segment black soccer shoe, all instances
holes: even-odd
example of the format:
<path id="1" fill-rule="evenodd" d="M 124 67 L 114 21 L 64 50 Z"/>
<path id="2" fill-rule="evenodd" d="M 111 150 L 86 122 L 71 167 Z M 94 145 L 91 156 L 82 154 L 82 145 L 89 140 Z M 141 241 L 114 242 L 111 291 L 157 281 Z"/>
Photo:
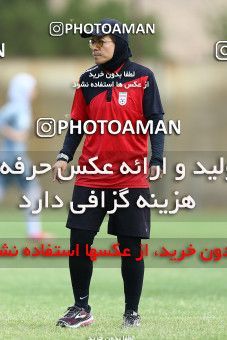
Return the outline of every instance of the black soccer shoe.
<path id="1" fill-rule="evenodd" d="M 136 327 L 140 326 L 140 315 L 136 312 L 132 310 L 127 310 L 123 316 L 123 322 L 122 327 Z"/>
<path id="2" fill-rule="evenodd" d="M 93 316 L 92 316 L 91 312 L 86 311 L 85 309 L 74 305 L 75 306 L 68 307 L 66 314 L 61 318 L 58 321 L 56 325 L 57 326 L 65 327 L 76 328 L 89 325 L 94 322 Z"/>

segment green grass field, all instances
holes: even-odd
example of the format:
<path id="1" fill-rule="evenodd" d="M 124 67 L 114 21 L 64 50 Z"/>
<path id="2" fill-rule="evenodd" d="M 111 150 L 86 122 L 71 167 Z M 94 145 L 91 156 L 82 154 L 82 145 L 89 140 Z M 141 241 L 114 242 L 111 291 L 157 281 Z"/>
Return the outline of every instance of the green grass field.
<path id="1" fill-rule="evenodd" d="M 144 286 L 139 310 L 143 323 L 139 329 L 121 329 L 124 302 L 123 297 L 123 286 L 119 268 L 95 268 L 92 280 L 90 295 L 90 302 L 96 322 L 91 326 L 79 329 L 63 329 L 55 326 L 56 321 L 73 302 L 68 270 L 67 268 L 1 268 L 0 273 L 1 282 L 0 297 L 0 339 L 84 339 L 95 338 L 112 339 L 134 335 L 134 339 L 227 339 L 227 288 L 226 281 L 227 269 L 197 269 L 146 268 Z M 227 231 L 226 222 L 204 222 L 193 220 L 193 222 L 164 222 L 160 220 L 152 224 L 152 237 L 204 237 L 216 238 L 227 237 Z M 0 229 L 1 241 L 8 237 L 25 237 L 25 229 L 22 216 L 15 211 L 15 222 L 0 222 Z M 44 216 L 44 229 L 53 233 L 57 237 L 67 237 L 69 232 L 64 226 L 64 222 L 50 222 L 59 219 L 51 212 Z M 99 237 L 107 237 L 105 219 Z M 1 221 L 7 220 L 8 211 L 1 211 Z"/>

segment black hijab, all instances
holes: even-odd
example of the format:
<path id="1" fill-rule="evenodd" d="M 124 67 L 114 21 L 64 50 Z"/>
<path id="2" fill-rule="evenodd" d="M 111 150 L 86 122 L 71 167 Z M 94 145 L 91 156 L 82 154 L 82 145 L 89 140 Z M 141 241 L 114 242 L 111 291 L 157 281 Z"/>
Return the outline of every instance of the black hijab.
<path id="1" fill-rule="evenodd" d="M 115 42 L 115 48 L 114 53 L 112 59 L 103 64 L 100 65 L 100 66 L 104 71 L 108 71 L 113 72 L 131 57 L 132 55 L 131 51 L 126 40 L 120 37 L 116 36 L 114 36 Z"/>

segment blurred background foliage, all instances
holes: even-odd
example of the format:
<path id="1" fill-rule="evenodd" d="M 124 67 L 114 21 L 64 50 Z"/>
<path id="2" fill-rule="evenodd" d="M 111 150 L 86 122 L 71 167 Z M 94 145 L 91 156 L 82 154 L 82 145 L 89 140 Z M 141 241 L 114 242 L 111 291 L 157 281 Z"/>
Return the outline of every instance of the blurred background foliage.
<path id="1" fill-rule="evenodd" d="M 48 0 L 31 1 L 23 0 L 11 0 L 7 2 L 4 0 L 0 0 L 0 37 L 7 45 L 7 56 L 11 57 L 20 56 L 48 57 L 49 56 L 61 57 L 80 56 L 87 56 L 88 50 L 86 42 L 81 40 L 80 35 L 71 33 L 58 37 L 53 37 L 49 35 L 49 25 L 51 21 L 61 21 L 64 23 L 91 23 L 98 22 L 101 18 L 110 17 L 115 18 L 122 22 L 129 23 L 133 22 L 138 23 L 154 23 L 156 19 L 152 16 L 144 17 L 138 13 L 138 8 L 131 6 L 121 1 L 110 1 L 92 6 L 89 0 L 78 1 L 68 0 L 63 8 L 55 13 L 49 4 Z M 153 58 L 161 58 L 161 51 L 160 47 L 161 41 L 161 33 L 159 29 L 154 35 L 143 35 L 143 39 L 141 39 L 141 34 L 135 35 L 130 37 L 130 43 L 135 57 L 142 54 Z"/>
<path id="2" fill-rule="evenodd" d="M 215 16 L 213 20 L 211 20 L 210 27 L 211 34 L 212 32 L 214 37 L 219 37 L 220 41 L 222 38 L 223 40 L 225 39 L 226 41 L 227 33 L 227 13 L 225 12 L 219 12 L 219 14 Z M 220 38 L 221 36 L 221 39 Z"/>

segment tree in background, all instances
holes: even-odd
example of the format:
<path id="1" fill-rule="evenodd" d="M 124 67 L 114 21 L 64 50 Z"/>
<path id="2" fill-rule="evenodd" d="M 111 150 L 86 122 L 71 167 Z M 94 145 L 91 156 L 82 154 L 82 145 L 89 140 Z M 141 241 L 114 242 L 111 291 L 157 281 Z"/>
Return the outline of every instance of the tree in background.
<path id="1" fill-rule="evenodd" d="M 54 14 L 49 6 L 47 0 L 32 0 L 28 1 L 24 0 L 12 0 L 8 1 L 0 0 L 0 27 L 1 41 L 6 43 L 8 56 L 25 56 L 46 57 L 51 56 L 62 57 L 60 56 L 68 57 L 87 56 L 88 47 L 78 34 L 69 33 L 60 37 L 53 37 L 49 35 L 49 23 L 52 21 L 58 21 L 75 23 L 98 22 L 101 18 L 110 17 L 115 18 L 122 22 L 128 23 L 155 23 L 154 17 L 139 17 L 134 6 L 127 7 L 128 5 L 118 1 L 114 0 L 91 6 L 90 0 L 76 1 L 70 0 L 59 14 Z M 135 58 L 139 56 L 157 58 L 161 58 L 160 47 L 160 39 L 161 41 L 160 31 L 153 35 L 141 35 L 131 36 L 130 43 Z"/>

